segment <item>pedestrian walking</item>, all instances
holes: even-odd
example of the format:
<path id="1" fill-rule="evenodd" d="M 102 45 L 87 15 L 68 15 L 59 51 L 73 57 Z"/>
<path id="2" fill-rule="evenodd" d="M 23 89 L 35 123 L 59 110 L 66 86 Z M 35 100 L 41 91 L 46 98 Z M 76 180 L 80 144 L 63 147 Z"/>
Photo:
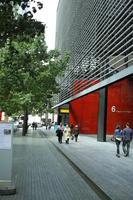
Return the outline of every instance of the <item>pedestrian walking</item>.
<path id="1" fill-rule="evenodd" d="M 32 125 L 33 131 L 35 128 L 35 122 L 33 122 Z"/>
<path id="2" fill-rule="evenodd" d="M 48 128 L 50 131 L 51 127 L 51 123 L 50 122 Z"/>
<path id="3" fill-rule="evenodd" d="M 123 141 L 122 146 L 124 154 L 125 157 L 129 156 L 130 143 L 132 139 L 133 133 L 133 131 L 130 127 L 130 125 L 127 121 L 126 126 L 123 130 Z"/>
<path id="4" fill-rule="evenodd" d="M 66 144 L 69 144 L 69 141 L 71 129 L 69 127 L 67 123 L 66 126 L 66 127 L 64 131 L 65 135 L 65 138 Z"/>
<path id="5" fill-rule="evenodd" d="M 34 126 L 36 131 L 37 127 L 37 123 L 35 121 L 35 125 Z"/>
<path id="6" fill-rule="evenodd" d="M 74 128 L 72 121 L 70 124 L 70 133 L 72 141 L 74 137 L 73 134 L 73 126 Z"/>
<path id="7" fill-rule="evenodd" d="M 78 125 L 76 125 L 74 130 L 75 142 L 77 142 L 77 139 L 79 134 L 79 130 Z"/>
<path id="8" fill-rule="evenodd" d="M 58 138 L 58 142 L 61 144 L 62 143 L 62 139 L 64 128 L 64 126 L 62 124 L 61 122 L 60 125 L 58 127 L 57 132 L 56 130 Z"/>
<path id="9" fill-rule="evenodd" d="M 120 129 L 120 125 L 117 125 L 114 132 L 114 136 L 117 149 L 117 151 L 116 155 L 119 159 L 120 155 L 120 144 L 122 140 L 122 135 L 123 137 L 122 131 Z"/>

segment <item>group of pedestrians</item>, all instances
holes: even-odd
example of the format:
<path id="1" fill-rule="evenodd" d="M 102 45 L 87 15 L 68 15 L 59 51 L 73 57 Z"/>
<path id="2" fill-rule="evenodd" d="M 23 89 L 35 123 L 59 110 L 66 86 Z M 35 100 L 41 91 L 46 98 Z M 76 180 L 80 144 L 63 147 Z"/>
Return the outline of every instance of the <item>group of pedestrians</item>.
<path id="1" fill-rule="evenodd" d="M 56 133 L 57 137 L 58 135 L 58 142 L 61 143 L 62 143 L 63 131 L 64 133 L 64 135 L 66 144 L 70 144 L 69 143 L 70 138 L 73 140 L 75 136 L 75 141 L 76 143 L 79 135 L 79 130 L 78 125 L 75 125 L 75 129 L 74 127 L 72 123 L 70 124 L 70 128 L 68 124 L 66 124 L 65 130 L 63 125 L 61 122 L 56 131 Z M 74 130 L 72 129 L 74 128 Z"/>
<path id="2" fill-rule="evenodd" d="M 126 126 L 123 130 L 121 130 L 120 125 L 117 125 L 115 130 L 114 133 L 114 138 L 116 143 L 117 151 L 116 156 L 119 157 L 120 157 L 120 144 L 122 141 L 122 147 L 124 154 L 125 157 L 129 156 L 130 143 L 132 139 L 133 134 L 133 130 L 130 127 L 130 125 L 127 121 Z"/>
<path id="3" fill-rule="evenodd" d="M 35 122 L 33 122 L 32 125 L 33 130 L 36 130 L 37 128 L 37 123 Z"/>
<path id="4" fill-rule="evenodd" d="M 133 131 L 130 127 L 130 125 L 127 121 L 126 126 L 122 131 L 120 125 L 117 125 L 114 132 L 114 137 L 113 135 L 116 145 L 117 149 L 115 150 L 117 151 L 116 154 L 117 157 L 120 157 L 120 145 L 122 141 L 122 147 L 124 154 L 125 157 L 129 156 L 130 143 L 132 139 L 133 135 Z M 63 135 L 64 132 L 64 136 L 66 144 L 69 144 L 70 137 L 72 141 L 75 137 L 75 141 L 76 143 L 79 135 L 79 129 L 78 125 L 73 126 L 72 122 L 70 125 L 70 128 L 68 124 L 66 124 L 65 130 L 62 123 L 61 122 L 56 131 L 56 135 L 58 136 L 58 142 L 61 143 L 62 143 L 62 139 Z"/>

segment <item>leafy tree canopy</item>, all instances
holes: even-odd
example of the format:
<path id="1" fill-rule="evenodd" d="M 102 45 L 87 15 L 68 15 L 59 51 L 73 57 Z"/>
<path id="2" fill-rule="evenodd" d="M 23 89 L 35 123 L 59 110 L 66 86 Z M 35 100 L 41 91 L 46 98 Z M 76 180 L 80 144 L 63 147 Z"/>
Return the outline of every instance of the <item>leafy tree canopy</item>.
<path id="1" fill-rule="evenodd" d="M 66 67 L 69 56 L 66 54 L 63 59 L 59 59 L 60 54 L 58 50 L 53 50 L 47 53 L 47 47 L 45 43 L 45 39 L 43 34 L 34 38 L 30 38 L 29 42 L 22 41 L 16 40 L 18 39 L 12 41 L 8 40 L 4 47 L 0 49 L 0 86 L 1 84 L 0 91 L 0 107 L 10 115 L 11 114 L 21 112 L 26 108 L 30 114 L 34 108 L 39 111 L 43 111 L 47 104 L 53 93 L 58 93 L 58 85 L 56 81 L 56 77 L 62 73 Z"/>
<path id="2" fill-rule="evenodd" d="M 40 22 L 39 22 L 34 19 L 33 18 L 33 14 L 43 7 L 43 5 L 41 2 L 34 0 L 0 0 L 0 46 L 3 46 L 7 39 L 8 38 L 12 39 L 16 38 L 16 37 L 18 34 L 21 39 L 22 40 L 27 41 L 29 38 L 29 36 L 34 37 L 35 35 L 39 35 L 42 33 L 44 33 L 45 25 L 44 25 Z"/>
<path id="3" fill-rule="evenodd" d="M 43 5 L 40 1 L 32 0 L 0 0 L 0 87 L 0 106 L 1 110 L 6 112 L 8 115 L 12 115 L 15 113 L 19 113 L 24 114 L 24 123 L 25 125 L 24 136 L 27 131 L 27 119 L 28 114 L 34 110 L 40 112 L 44 110 L 51 98 L 53 93 L 57 93 L 59 88 L 56 79 L 57 76 L 62 74 L 67 65 L 69 57 L 67 53 L 61 60 L 59 51 L 56 49 L 48 52 L 44 37 L 45 25 L 37 21 L 33 18 L 33 14 L 39 9 L 41 9 Z M 33 7 L 30 8 L 31 2 Z"/>

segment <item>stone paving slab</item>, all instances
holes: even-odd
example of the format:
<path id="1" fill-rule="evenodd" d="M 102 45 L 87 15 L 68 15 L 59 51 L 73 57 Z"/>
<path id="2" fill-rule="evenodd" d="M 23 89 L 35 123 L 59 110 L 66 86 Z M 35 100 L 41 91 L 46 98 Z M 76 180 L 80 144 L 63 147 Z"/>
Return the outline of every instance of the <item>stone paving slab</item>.
<path id="1" fill-rule="evenodd" d="M 70 144 L 69 145 L 65 144 L 65 140 L 61 145 L 57 143 L 57 138 L 53 132 L 54 137 L 51 137 L 51 141 L 55 143 L 58 147 L 59 148 L 90 178 L 110 197 L 114 200 L 133 200 L 133 150 L 131 147 L 130 151 L 130 155 L 129 157 L 125 157 L 123 156 L 122 147 L 120 147 L 121 149 L 121 156 L 122 157 L 118 158 L 115 156 L 116 152 L 116 147 L 114 142 L 97 142 L 97 141 L 96 137 L 81 135 L 80 134 L 80 139 L 77 143 L 72 140 L 70 140 Z"/>
<path id="2" fill-rule="evenodd" d="M 42 138 L 41 134 L 38 134 L 38 131 L 33 133 L 30 129 L 28 136 L 22 137 L 17 133 L 13 140 L 13 180 L 15 184 L 17 190 L 17 194 L 12 196 L 0 196 L 0 200 L 99 200 L 99 198 L 88 186 L 81 178 L 73 169 L 66 160 L 55 148 L 48 140 L 48 138 Z"/>

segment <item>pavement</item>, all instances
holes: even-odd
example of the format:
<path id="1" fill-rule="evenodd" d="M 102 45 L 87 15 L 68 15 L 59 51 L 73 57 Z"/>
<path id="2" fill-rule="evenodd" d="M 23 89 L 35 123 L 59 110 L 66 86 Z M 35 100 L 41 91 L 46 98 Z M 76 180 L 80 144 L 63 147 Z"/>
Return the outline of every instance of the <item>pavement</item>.
<path id="1" fill-rule="evenodd" d="M 26 137 L 21 137 L 21 132 L 16 132 L 13 139 L 13 181 L 17 190 L 17 194 L 10 196 L 0 196 L 0 200 L 95 200 L 100 199 L 125 200 L 133 200 L 133 194 L 132 190 L 133 180 L 133 148 L 131 148 L 129 157 L 124 157 L 121 147 L 121 157 L 119 158 L 115 157 L 116 151 L 115 143 L 110 141 L 110 137 L 107 138 L 107 142 L 97 142 L 96 136 L 92 135 L 81 135 L 77 143 L 73 140 L 70 140 L 70 144 L 66 144 L 63 137 L 63 144 L 58 144 L 56 135 L 53 129 L 47 130 L 44 128 L 36 131 L 30 129 Z M 97 187 L 100 192 L 99 193 L 92 186 Z M 103 197 L 101 194 L 103 190 Z"/>

